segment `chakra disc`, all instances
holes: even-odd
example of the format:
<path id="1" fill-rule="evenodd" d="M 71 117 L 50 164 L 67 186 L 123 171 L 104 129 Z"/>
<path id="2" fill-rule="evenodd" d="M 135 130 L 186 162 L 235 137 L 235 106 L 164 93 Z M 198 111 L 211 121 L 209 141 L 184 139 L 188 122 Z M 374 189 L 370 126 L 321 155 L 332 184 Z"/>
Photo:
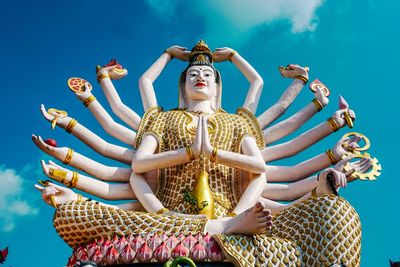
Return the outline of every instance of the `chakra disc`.
<path id="1" fill-rule="evenodd" d="M 314 93 L 317 92 L 317 88 L 320 88 L 322 91 L 324 96 L 327 97 L 330 95 L 330 90 L 321 82 L 317 79 L 315 79 L 309 86 L 310 90 L 314 92 Z"/>
<path id="2" fill-rule="evenodd" d="M 74 92 L 79 93 L 80 93 L 84 92 L 85 88 L 85 83 L 89 84 L 88 85 L 88 89 L 89 91 L 92 90 L 92 86 L 89 82 L 84 79 L 77 77 L 73 77 L 69 79 L 68 79 L 67 83 L 69 88 Z"/>

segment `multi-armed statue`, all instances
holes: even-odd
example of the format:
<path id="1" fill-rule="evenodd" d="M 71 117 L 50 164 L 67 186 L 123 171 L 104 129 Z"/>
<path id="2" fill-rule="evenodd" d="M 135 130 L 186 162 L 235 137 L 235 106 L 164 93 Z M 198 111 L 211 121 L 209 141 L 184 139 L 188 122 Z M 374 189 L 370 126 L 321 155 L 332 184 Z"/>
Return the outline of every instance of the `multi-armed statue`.
<path id="1" fill-rule="evenodd" d="M 270 162 L 295 155 L 330 134 L 347 125 L 352 126 L 355 114 L 342 97 L 339 101 L 340 108 L 332 117 L 290 141 L 276 145 L 268 146 L 293 132 L 328 104 L 329 90 L 317 81 L 313 83 L 315 97 L 312 102 L 292 116 L 273 126 L 269 125 L 282 115 L 308 81 L 308 69 L 295 65 L 280 68 L 281 76 L 294 79 L 279 100 L 257 118 L 255 114 L 263 86 L 262 79 L 250 64 L 231 48 L 220 48 L 212 52 L 201 40 L 191 51 L 179 46 L 169 47 L 140 78 L 139 85 L 145 113 L 142 118 L 122 102 L 112 82 L 127 75 L 127 71 L 115 61 L 97 69 L 97 79 L 114 113 L 132 129 L 116 123 L 91 93 L 92 86 L 83 79 L 73 78 L 68 81 L 69 86 L 107 132 L 131 147 L 127 148 L 108 143 L 63 111 L 41 107 L 42 113 L 47 120 L 64 129 L 102 155 L 126 164 L 131 167 L 114 167 L 103 165 L 67 147 L 59 147 L 36 136 L 31 137 L 41 150 L 68 165 L 82 171 L 87 175 L 60 166 L 51 161 L 42 163 L 44 173 L 49 177 L 67 186 L 106 200 L 131 200 L 124 204 L 109 205 L 86 198 L 70 189 L 47 181 L 34 186 L 41 191 L 45 202 L 55 207 L 54 226 L 61 237 L 75 250 L 70 262 L 77 259 L 92 260 L 100 264 L 166 261 L 177 256 L 188 256 L 198 261 L 229 261 L 238 266 L 252 266 L 257 264 L 317 266 L 339 264 L 355 266 L 359 264 L 361 233 L 360 222 L 357 214 L 347 201 L 335 195 L 339 187 L 346 187 L 347 181 L 362 177 L 372 178 L 378 174 L 381 166 L 358 146 L 358 141 L 366 138 L 356 132 L 344 137 L 331 149 L 294 166 L 273 166 Z M 245 102 L 235 115 L 221 109 L 222 81 L 214 63 L 230 60 L 249 81 L 250 85 Z M 153 84 L 165 67 L 174 58 L 189 62 L 179 79 L 179 107 L 165 112 L 158 104 Z"/>

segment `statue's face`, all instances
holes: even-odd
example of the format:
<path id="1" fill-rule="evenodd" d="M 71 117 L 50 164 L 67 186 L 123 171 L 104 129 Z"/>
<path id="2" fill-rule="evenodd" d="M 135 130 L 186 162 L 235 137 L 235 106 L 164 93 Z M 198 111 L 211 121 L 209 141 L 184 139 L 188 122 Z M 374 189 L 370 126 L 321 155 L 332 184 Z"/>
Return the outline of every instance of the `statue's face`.
<path id="1" fill-rule="evenodd" d="M 208 66 L 192 66 L 187 70 L 185 88 L 186 97 L 190 100 L 208 100 L 212 98 L 212 97 L 216 95 L 216 89 L 215 74 L 214 69 Z"/>

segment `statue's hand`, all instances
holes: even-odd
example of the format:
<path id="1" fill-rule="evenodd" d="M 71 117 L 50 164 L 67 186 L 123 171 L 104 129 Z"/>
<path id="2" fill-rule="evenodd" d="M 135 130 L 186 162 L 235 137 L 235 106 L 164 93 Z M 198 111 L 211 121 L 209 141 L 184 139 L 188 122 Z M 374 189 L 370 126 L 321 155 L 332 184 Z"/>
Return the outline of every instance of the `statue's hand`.
<path id="1" fill-rule="evenodd" d="M 288 78 L 295 78 L 298 76 L 302 76 L 308 80 L 308 67 L 302 67 L 296 64 L 290 64 L 285 67 L 280 66 L 279 69 L 279 71 L 283 77 Z"/>
<path id="2" fill-rule="evenodd" d="M 168 54 L 169 54 L 174 57 L 183 61 L 188 61 L 189 59 L 190 52 L 186 47 L 182 47 L 177 45 L 173 45 L 175 46 L 172 46 L 166 50 Z"/>
<path id="3" fill-rule="evenodd" d="M 191 146 L 194 157 L 196 158 L 200 156 L 202 152 L 202 121 L 200 116 L 198 119 L 196 134 L 193 144 Z"/>
<path id="4" fill-rule="evenodd" d="M 213 53 L 213 61 L 216 62 L 220 62 L 230 60 L 230 58 L 234 55 L 235 51 L 231 48 L 227 47 L 222 47 L 224 48 L 216 48 L 216 49 Z"/>
<path id="5" fill-rule="evenodd" d="M 89 90 L 89 87 L 87 83 L 86 82 L 84 88 L 85 88 L 83 92 L 74 92 L 76 96 L 77 96 L 80 101 L 83 101 L 89 97 L 92 96 L 91 90 Z"/>
<path id="6" fill-rule="evenodd" d="M 338 162 L 343 157 L 345 153 L 352 152 L 354 149 L 359 148 L 358 142 L 363 138 L 355 133 L 353 136 L 345 137 L 340 139 L 335 145 L 332 151 L 335 158 Z M 346 144 L 345 146 L 342 144 Z"/>
<path id="7" fill-rule="evenodd" d="M 40 136 L 36 136 L 32 134 L 32 140 L 38 148 L 44 152 L 45 153 L 61 161 L 64 160 L 68 152 L 68 148 L 66 147 L 54 147 L 47 144 L 46 144 Z"/>
<path id="8" fill-rule="evenodd" d="M 76 193 L 75 193 L 71 190 L 67 188 L 48 182 L 46 186 L 45 187 L 35 184 L 35 188 L 41 191 L 42 197 L 43 200 L 48 204 L 52 206 L 55 205 L 59 205 L 63 204 L 68 201 L 75 200 L 78 198 Z"/>
<path id="9" fill-rule="evenodd" d="M 321 88 L 320 87 L 316 87 L 318 88 L 315 90 L 317 90 L 314 94 L 315 97 L 322 105 L 324 107 L 328 105 L 329 101 L 328 97 L 325 96 Z"/>
<path id="10" fill-rule="evenodd" d="M 72 171 L 71 171 L 60 166 L 51 161 L 50 160 L 48 165 L 42 160 L 41 159 L 41 164 L 43 173 L 47 176 L 54 180 L 63 184 L 67 184 L 71 181 L 72 177 Z"/>
<path id="11" fill-rule="evenodd" d="M 66 128 L 69 123 L 72 119 L 72 118 L 67 116 L 65 117 L 56 117 L 58 118 L 56 122 L 57 125 L 63 128 Z M 43 116 L 47 121 L 52 122 L 54 122 L 53 121 L 55 117 L 47 112 L 47 111 L 44 105 L 42 104 L 41 104 L 40 108 Z"/>
<path id="12" fill-rule="evenodd" d="M 108 64 L 102 67 L 99 66 L 95 69 L 98 71 L 96 71 L 98 79 L 105 76 L 109 76 L 111 80 L 117 80 L 125 77 L 128 73 L 127 69 L 123 68 L 123 66 L 118 63 L 115 59 L 112 59 Z"/>
<path id="13" fill-rule="evenodd" d="M 206 158 L 210 158 L 213 150 L 212 144 L 211 146 L 208 130 L 207 120 L 205 117 L 201 117 L 202 123 L 202 135 L 203 139 L 202 146 L 203 153 Z"/>

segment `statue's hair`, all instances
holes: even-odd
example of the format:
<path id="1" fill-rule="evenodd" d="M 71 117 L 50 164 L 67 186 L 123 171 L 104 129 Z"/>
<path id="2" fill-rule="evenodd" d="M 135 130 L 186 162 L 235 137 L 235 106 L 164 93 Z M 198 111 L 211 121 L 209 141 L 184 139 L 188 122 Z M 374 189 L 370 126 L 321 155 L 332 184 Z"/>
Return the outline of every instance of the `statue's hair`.
<path id="1" fill-rule="evenodd" d="M 181 74 L 179 79 L 178 88 L 178 98 L 179 104 L 178 108 L 182 109 L 186 109 L 188 106 L 185 89 L 187 70 L 192 66 L 188 66 Z M 221 76 L 218 70 L 216 69 L 212 66 L 209 66 L 213 68 L 215 76 L 216 88 L 216 98 L 215 96 L 212 102 L 212 107 L 215 111 L 221 108 L 222 88 L 222 83 Z"/>

